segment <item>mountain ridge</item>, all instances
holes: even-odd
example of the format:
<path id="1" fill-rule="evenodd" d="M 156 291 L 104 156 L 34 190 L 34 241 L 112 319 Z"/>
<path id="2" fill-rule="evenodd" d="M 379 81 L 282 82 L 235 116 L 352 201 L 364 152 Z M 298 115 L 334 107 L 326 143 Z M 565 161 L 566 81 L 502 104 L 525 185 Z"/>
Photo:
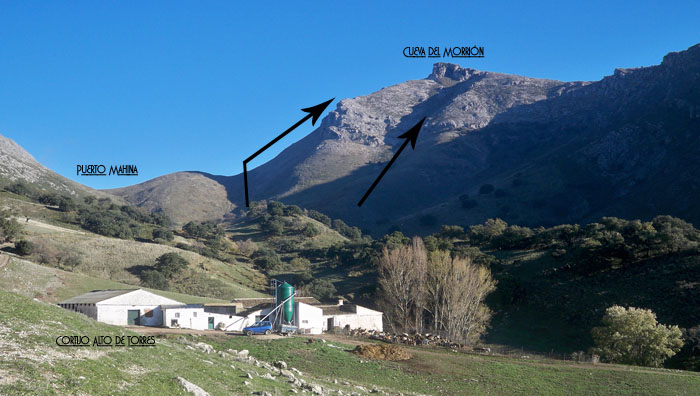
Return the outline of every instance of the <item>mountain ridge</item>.
<path id="1" fill-rule="evenodd" d="M 700 43 L 682 51 L 667 53 L 659 65 L 615 70 L 613 74 L 595 82 L 565 82 L 482 71 L 447 63 L 436 63 L 428 77 L 396 84 L 363 96 L 341 100 L 321 121 L 319 127 L 278 154 L 275 158 L 248 172 L 251 201 L 276 199 L 317 210 L 378 235 L 394 228 L 421 234 L 433 232 L 439 223 L 475 224 L 494 217 L 529 226 L 592 221 L 604 216 L 648 219 L 663 212 L 700 224 L 700 205 L 691 199 L 700 187 L 692 175 L 700 171 L 698 147 L 693 143 L 700 127 Z M 235 218 L 245 211 L 242 174 L 227 176 L 196 172 L 174 172 L 137 185 L 105 191 L 147 209 L 165 211 L 179 225 L 191 220 L 223 220 Z M 415 151 L 400 158 L 360 210 L 355 205 L 401 143 L 399 136 L 423 117 L 427 117 Z"/>

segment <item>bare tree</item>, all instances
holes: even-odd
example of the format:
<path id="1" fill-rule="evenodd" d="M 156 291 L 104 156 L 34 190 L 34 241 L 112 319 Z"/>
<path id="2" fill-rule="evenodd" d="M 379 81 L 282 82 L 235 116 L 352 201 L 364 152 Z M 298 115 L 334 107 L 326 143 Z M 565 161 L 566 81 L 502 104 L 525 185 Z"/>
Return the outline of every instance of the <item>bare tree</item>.
<path id="1" fill-rule="evenodd" d="M 484 303 L 485 297 L 495 289 L 495 282 L 492 278 L 489 270 L 482 266 L 474 264 L 469 258 L 454 258 L 445 282 L 445 291 L 443 312 L 445 316 L 446 328 L 449 337 L 471 343 L 476 342 L 485 331 L 492 313 Z"/>
<path id="2" fill-rule="evenodd" d="M 380 303 L 393 329 L 405 331 L 412 328 L 418 331 L 422 330 L 422 314 L 425 303 L 425 280 L 427 269 L 427 254 L 422 241 L 419 237 L 414 237 L 410 245 L 404 245 L 390 251 L 384 248 L 378 267 L 380 285 L 382 296 Z"/>
<path id="3" fill-rule="evenodd" d="M 427 270 L 425 286 L 427 303 L 426 308 L 432 319 L 432 327 L 435 332 L 441 332 L 446 330 L 446 312 L 448 308 L 446 298 L 447 281 L 452 265 L 452 259 L 449 252 L 438 250 L 431 253 L 427 265 Z"/>

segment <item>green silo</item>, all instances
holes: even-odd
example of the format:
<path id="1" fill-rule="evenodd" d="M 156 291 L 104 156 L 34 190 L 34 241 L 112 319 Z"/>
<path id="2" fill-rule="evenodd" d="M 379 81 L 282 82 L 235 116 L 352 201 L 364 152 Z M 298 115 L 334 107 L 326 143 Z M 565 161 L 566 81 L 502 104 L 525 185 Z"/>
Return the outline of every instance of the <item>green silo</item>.
<path id="1" fill-rule="evenodd" d="M 281 304 L 286 299 L 293 295 L 294 291 L 294 287 L 290 285 L 286 282 L 285 282 L 278 286 L 277 291 L 277 305 Z M 294 309 L 294 298 L 292 297 L 287 301 L 281 309 L 283 312 L 282 318 L 289 323 L 292 321 Z"/>

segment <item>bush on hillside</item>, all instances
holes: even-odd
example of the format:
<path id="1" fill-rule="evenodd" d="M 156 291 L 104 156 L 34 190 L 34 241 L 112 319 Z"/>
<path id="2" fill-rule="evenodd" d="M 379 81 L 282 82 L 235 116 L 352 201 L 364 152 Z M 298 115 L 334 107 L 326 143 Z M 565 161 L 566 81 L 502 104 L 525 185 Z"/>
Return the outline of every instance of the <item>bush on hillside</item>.
<path id="1" fill-rule="evenodd" d="M 31 242 L 27 240 L 20 240 L 15 243 L 15 251 L 18 255 L 22 256 L 26 256 L 31 255 L 34 250 L 34 244 Z"/>
<path id="2" fill-rule="evenodd" d="M 21 227 L 19 223 L 14 219 L 11 212 L 7 210 L 0 210 L 0 242 L 4 241 L 9 242 L 13 240 L 21 235 Z"/>
<path id="3" fill-rule="evenodd" d="M 315 210 L 308 210 L 307 215 L 309 217 L 320 222 L 329 227 L 331 226 L 331 219 L 326 215 L 319 212 Z"/>
<path id="4" fill-rule="evenodd" d="M 156 228 L 152 231 L 153 239 L 162 239 L 168 241 L 172 241 L 174 238 L 174 234 L 172 231 L 165 228 L 159 228 Z"/>
<path id="5" fill-rule="evenodd" d="M 147 270 L 140 273 L 141 280 L 141 284 L 145 287 L 162 290 L 168 290 L 169 286 L 169 282 L 166 276 L 160 272 L 156 270 Z"/>
<path id="6" fill-rule="evenodd" d="M 307 289 L 308 293 L 319 300 L 326 300 L 332 298 L 337 292 L 336 288 L 330 281 L 323 279 L 315 279 L 309 283 Z"/>
<path id="7" fill-rule="evenodd" d="M 171 278 L 176 275 L 183 271 L 188 265 L 188 261 L 178 254 L 174 252 L 170 252 L 164 254 L 160 256 L 156 259 L 155 269 L 162 274 L 167 278 Z"/>
<path id="8" fill-rule="evenodd" d="M 665 360 L 674 355 L 681 349 L 683 343 L 681 330 L 676 326 L 667 326 L 657 323 L 656 316 L 651 310 L 630 307 L 629 309 L 616 305 L 607 309 L 602 320 L 604 326 L 593 328 L 592 334 L 595 345 L 594 353 L 598 354 L 606 361 L 625 364 L 656 367 L 660 366 Z"/>

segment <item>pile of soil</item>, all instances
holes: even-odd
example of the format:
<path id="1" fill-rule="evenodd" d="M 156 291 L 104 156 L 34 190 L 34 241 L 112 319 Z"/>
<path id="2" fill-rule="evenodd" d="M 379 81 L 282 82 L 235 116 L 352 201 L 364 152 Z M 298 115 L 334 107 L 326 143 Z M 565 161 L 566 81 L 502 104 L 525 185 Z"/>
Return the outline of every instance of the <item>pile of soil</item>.
<path id="1" fill-rule="evenodd" d="M 362 345 L 358 345 L 353 351 L 354 353 L 366 358 L 393 361 L 400 361 L 407 360 L 412 358 L 412 354 L 405 349 L 398 346 L 390 344 L 389 345 L 366 344 Z"/>

